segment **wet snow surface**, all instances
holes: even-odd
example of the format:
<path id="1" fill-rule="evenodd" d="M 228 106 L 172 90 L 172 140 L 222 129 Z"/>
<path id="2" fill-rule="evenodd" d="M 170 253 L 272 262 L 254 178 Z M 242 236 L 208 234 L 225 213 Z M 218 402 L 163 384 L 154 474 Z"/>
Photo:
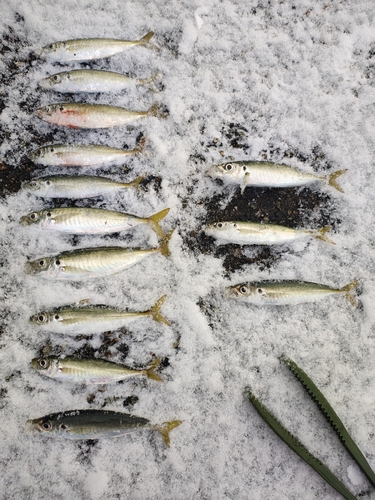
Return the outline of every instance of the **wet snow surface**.
<path id="1" fill-rule="evenodd" d="M 275 436 L 243 396 L 247 387 L 360 498 L 371 498 L 371 487 L 307 394 L 277 357 L 290 356 L 309 374 L 329 400 L 374 468 L 375 464 L 374 404 L 375 400 L 375 286 L 374 165 L 375 42 L 373 2 L 239 2 L 225 1 L 165 2 L 72 1 L 11 0 L 2 4 L 0 173 L 2 197 L 0 209 L 1 263 L 0 408 L 2 432 L 0 489 L 2 498 L 159 499 L 335 499 L 341 497 Z M 166 232 L 174 228 L 170 260 L 156 254 L 119 275 L 78 283 L 47 281 L 23 274 L 24 261 L 74 248 L 104 245 L 157 246 L 157 237 L 147 226 L 112 236 L 58 236 L 19 226 L 19 216 L 49 206 L 95 206 L 147 216 L 168 206 L 172 210 L 161 224 Z M 29 151 L 48 143 L 96 143 L 132 149 L 144 136 L 147 141 L 143 154 L 128 158 L 125 168 L 78 169 L 74 172 L 106 175 L 117 180 L 146 176 L 139 191 L 79 201 L 40 199 L 19 190 L 23 181 L 43 175 L 72 172 L 66 168 L 38 168 L 26 159 Z M 117 410 L 148 418 L 155 424 L 179 418 L 184 423 L 171 432 L 171 446 L 168 450 L 157 432 L 143 430 L 112 440 L 77 442 L 24 434 L 25 420 L 58 411 L 83 408 Z M 143 318 L 121 331 L 76 338 L 45 333 L 27 322 L 38 311 L 82 301 L 145 311 L 163 294 L 169 294 L 161 312 L 173 323 L 171 328 Z M 160 356 L 163 384 L 137 378 L 110 386 L 85 387 L 59 383 L 33 372 L 29 361 L 41 353 L 95 356 L 139 367 Z M 339 287 L 359 278 L 360 308 L 354 309 L 344 297 L 332 297 L 322 302 L 292 307 L 256 307 L 227 300 L 222 293 L 225 286 L 242 281 L 279 278 L 312 281 Z M 211 164 L 232 160 L 270 160 L 324 175 L 339 169 L 349 169 L 340 180 L 344 195 L 323 184 L 297 189 L 226 188 L 204 175 Z M 145 110 L 158 101 L 167 118 L 148 117 L 129 127 L 92 131 L 68 130 L 47 124 L 32 115 L 33 110 L 53 102 L 75 101 L 118 105 L 132 110 Z M 280 247 L 219 246 L 201 232 L 204 224 L 222 220 L 264 221 L 314 229 L 329 225 L 335 246 L 316 240 Z M 136 85 L 119 94 L 64 95 L 37 89 L 38 79 L 66 69 L 82 67 L 117 71 L 142 79 L 161 71 L 156 93 Z M 65 66 L 38 61 L 31 52 L 54 41 L 88 37 L 139 38 L 151 30 L 155 31 L 154 41 L 161 51 L 138 47 L 109 59 Z"/>

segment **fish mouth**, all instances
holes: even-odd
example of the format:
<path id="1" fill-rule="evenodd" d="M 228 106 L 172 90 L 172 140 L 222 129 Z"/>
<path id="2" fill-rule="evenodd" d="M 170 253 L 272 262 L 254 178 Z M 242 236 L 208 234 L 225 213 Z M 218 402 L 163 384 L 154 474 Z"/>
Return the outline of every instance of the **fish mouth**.
<path id="1" fill-rule="evenodd" d="M 44 114 L 43 108 L 40 108 L 36 110 L 35 109 L 34 114 L 39 118 L 43 118 Z"/>
<path id="2" fill-rule="evenodd" d="M 39 88 L 47 89 L 51 88 L 51 86 L 49 80 L 47 78 L 39 80 L 38 85 Z"/>
<path id="3" fill-rule="evenodd" d="M 30 420 L 27 420 L 25 426 L 25 433 L 30 434 L 34 434 L 39 433 L 41 432 L 35 420 Z"/>
<path id="4" fill-rule="evenodd" d="M 231 286 L 229 286 L 225 288 L 225 294 L 226 298 L 235 298 L 239 296 L 239 294 L 236 288 Z"/>
<path id="5" fill-rule="evenodd" d="M 22 226 L 28 226 L 29 224 L 28 217 L 26 216 L 22 216 L 19 221 L 19 224 Z"/>
<path id="6" fill-rule="evenodd" d="M 36 273 L 36 271 L 32 263 L 30 262 L 26 262 L 24 266 L 24 273 L 28 275 L 35 275 Z"/>

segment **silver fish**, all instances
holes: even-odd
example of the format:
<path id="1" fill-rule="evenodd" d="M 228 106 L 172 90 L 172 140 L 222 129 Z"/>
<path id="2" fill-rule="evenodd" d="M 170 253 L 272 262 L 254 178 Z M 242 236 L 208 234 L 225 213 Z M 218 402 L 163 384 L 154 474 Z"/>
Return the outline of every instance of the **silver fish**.
<path id="1" fill-rule="evenodd" d="M 69 356 L 62 358 L 58 358 L 54 356 L 49 357 L 35 358 L 31 361 L 31 366 L 41 374 L 59 381 L 81 384 L 103 384 L 114 383 L 127 378 L 135 376 L 145 376 L 156 381 L 163 381 L 154 371 L 162 361 L 158 359 L 151 364 L 149 368 L 139 370 L 105 360 L 97 359 L 82 359 Z"/>
<path id="2" fill-rule="evenodd" d="M 292 187 L 308 185 L 317 182 L 325 182 L 332 186 L 338 191 L 343 192 L 342 188 L 337 184 L 336 179 L 348 170 L 340 170 L 325 176 L 321 176 L 309 173 L 305 173 L 297 169 L 284 164 L 279 164 L 263 161 L 241 161 L 239 162 L 230 162 L 223 164 L 212 166 L 207 173 L 210 177 L 222 179 L 226 183 L 240 185 L 242 192 L 247 186 L 266 187 Z"/>
<path id="3" fill-rule="evenodd" d="M 142 140 L 137 147 L 131 150 L 125 150 L 99 145 L 71 145 L 55 144 L 36 149 L 29 154 L 29 159 L 38 165 L 47 166 L 51 165 L 54 166 L 100 166 L 112 164 L 121 164 L 130 155 L 139 154 L 142 150 L 146 140 Z"/>
<path id="4" fill-rule="evenodd" d="M 158 116 L 158 104 L 153 105 L 148 111 L 131 111 L 121 107 L 111 106 L 98 104 L 76 103 L 57 103 L 46 106 L 35 111 L 35 115 L 39 118 L 52 124 L 71 128 L 92 129 L 109 128 L 117 126 L 125 125 L 137 119 L 147 116 Z"/>
<path id="5" fill-rule="evenodd" d="M 43 230 L 51 230 L 71 234 L 107 234 L 131 229 L 139 225 L 146 224 L 150 226 L 160 238 L 164 238 L 164 234 L 158 222 L 164 218 L 169 212 L 169 208 L 163 210 L 147 218 L 141 218 L 130 214 L 102 209 L 92 208 L 81 208 L 74 207 L 70 208 L 52 208 L 30 213 L 20 218 L 20 225 L 27 226 L 31 225 Z"/>
<path id="6" fill-rule="evenodd" d="M 139 177 L 128 183 L 117 182 L 105 177 L 93 176 L 74 176 L 60 175 L 58 176 L 48 176 L 35 179 L 23 185 L 23 189 L 37 196 L 52 198 L 73 198 L 77 199 L 95 197 L 117 192 L 129 188 L 137 188 L 145 177 Z"/>
<path id="7" fill-rule="evenodd" d="M 149 420 L 129 414 L 122 413 L 104 410 L 72 410 L 63 412 L 52 414 L 36 419 L 31 419 L 26 422 L 26 432 L 47 435 L 45 436 L 61 437 L 76 440 L 82 440 L 104 438 L 117 437 L 142 428 L 156 430 L 160 432 L 166 445 L 169 447 L 170 443 L 169 432 L 183 422 L 179 420 L 175 420 L 170 422 L 166 422 L 158 426 L 151 424 Z"/>
<path id="8" fill-rule="evenodd" d="M 232 286 L 226 287 L 226 296 L 235 299 L 258 305 L 292 305 L 311 302 L 333 295 L 345 295 L 354 307 L 359 307 L 352 294 L 358 284 L 357 280 L 352 282 L 341 288 L 337 289 L 321 284 L 311 282 L 274 280 L 269 281 L 249 282 L 242 283 Z"/>
<path id="9" fill-rule="evenodd" d="M 132 84 L 145 85 L 150 84 L 156 79 L 158 75 L 152 77 L 147 79 L 138 79 L 130 78 L 125 75 L 116 72 L 93 70 L 83 70 L 77 70 L 67 71 L 55 74 L 40 80 L 38 84 L 40 88 L 48 89 L 64 93 L 87 92 L 85 93 L 106 92 L 120 92 L 128 87 Z"/>
<path id="10" fill-rule="evenodd" d="M 141 317 L 151 317 L 154 321 L 170 325 L 169 321 L 161 315 L 160 310 L 167 296 L 163 295 L 149 310 L 142 312 L 135 312 L 127 311 L 100 305 L 84 306 L 79 307 L 73 306 L 66 306 L 48 311 L 42 311 L 30 317 L 30 322 L 46 331 L 63 334 L 74 334 L 72 335 L 101 333 L 107 331 L 112 331 L 126 326 L 133 321 Z"/>
<path id="11" fill-rule="evenodd" d="M 34 276 L 39 276 L 46 279 L 53 279 L 77 281 L 93 278 L 97 278 L 118 273 L 134 265 L 149 256 L 155 253 L 161 253 L 165 256 L 170 255 L 168 245 L 169 240 L 172 233 L 171 231 L 162 242 L 160 247 L 148 249 L 138 249 L 119 247 L 104 247 L 84 248 L 77 250 L 67 251 L 55 256 L 42 257 L 34 261 L 25 262 L 24 273 Z"/>
<path id="12" fill-rule="evenodd" d="M 334 243 L 325 236 L 325 232 L 329 231 L 330 227 L 326 227 L 319 230 L 313 230 L 293 229 L 285 226 L 270 224 L 263 224 L 247 222 L 228 221 L 226 222 L 219 222 L 208 225 L 204 230 L 206 234 L 220 240 L 220 244 L 231 243 L 242 245 L 275 245 L 287 243 L 313 237 L 334 244 Z"/>
<path id="13" fill-rule="evenodd" d="M 40 51 L 35 53 L 42 59 L 53 62 L 88 61 L 101 58 L 109 57 L 122 52 L 134 46 L 139 45 L 156 47 L 149 43 L 154 34 L 153 32 L 149 32 L 139 40 L 133 41 L 103 38 L 83 39 L 76 39 L 57 42 L 44 46 Z"/>

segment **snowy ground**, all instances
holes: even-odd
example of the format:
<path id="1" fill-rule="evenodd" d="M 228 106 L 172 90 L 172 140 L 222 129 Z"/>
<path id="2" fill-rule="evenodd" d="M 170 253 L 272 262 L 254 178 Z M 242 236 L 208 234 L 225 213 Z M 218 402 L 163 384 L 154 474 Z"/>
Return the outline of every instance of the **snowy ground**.
<path id="1" fill-rule="evenodd" d="M 0 491 L 3 499 L 218 499 L 339 499 L 339 495 L 284 445 L 263 422 L 243 396 L 248 385 L 264 404 L 360 498 L 375 498 L 371 488 L 312 401 L 278 358 L 282 354 L 291 357 L 310 375 L 329 400 L 375 469 L 375 310 L 374 148 L 375 58 L 374 6 L 371 0 L 355 2 L 242 2 L 209 0 L 190 2 L 152 2 L 12 0 L 2 3 L 1 30 L 3 34 L 0 151 L 4 195 L 0 208 L 2 302 L 0 415 L 2 429 Z M 53 204 L 18 191 L 20 180 L 59 172 L 57 168 L 35 169 L 25 162 L 28 151 L 53 142 L 97 143 L 132 148 L 142 133 L 148 139 L 144 154 L 128 160 L 128 173 L 116 167 L 98 171 L 119 180 L 148 174 L 150 181 L 143 192 L 68 203 L 102 207 L 146 215 L 170 206 L 170 213 L 162 224 L 165 231 L 174 228 L 171 259 L 155 256 L 119 275 L 80 283 L 49 282 L 23 274 L 25 260 L 85 246 L 107 245 L 156 246 L 156 236 L 146 227 L 115 237 L 73 237 L 44 234 L 18 225 L 19 216 Z M 93 62 L 89 67 L 123 72 L 142 79 L 162 71 L 161 84 L 156 94 L 137 86 L 117 95 L 66 96 L 36 89 L 39 78 L 66 69 L 30 58 L 30 52 L 56 40 L 90 37 L 138 38 L 153 29 L 160 52 L 139 47 L 107 60 Z M 145 417 L 157 423 L 178 418 L 185 422 L 171 433 L 171 446 L 168 450 L 157 433 L 142 430 L 115 440 L 78 443 L 27 435 L 24 431 L 25 420 L 63 410 L 104 407 Z M 169 294 L 162 313 L 172 321 L 172 328 L 142 318 L 126 331 L 79 340 L 40 332 L 27 321 L 37 311 L 82 300 L 139 310 L 147 309 L 163 294 Z M 345 195 L 323 185 L 301 190 L 246 190 L 244 196 L 205 177 L 207 167 L 224 159 L 266 159 L 321 173 L 348 168 L 341 182 Z M 35 373 L 28 363 L 40 353 L 97 355 L 133 366 L 145 365 L 154 357 L 162 357 L 163 384 L 135 379 L 111 386 L 87 388 L 61 384 Z M 356 310 L 341 296 L 313 304 L 278 308 L 248 306 L 224 299 L 223 287 L 240 281 L 271 278 L 298 279 L 340 287 L 357 278 L 361 281 L 361 308 Z M 221 249 L 200 233 L 204 223 L 236 216 L 244 220 L 260 220 L 314 228 L 331 223 L 336 246 L 317 241 L 281 248 Z M 132 126 L 105 131 L 71 131 L 48 125 L 31 114 L 41 105 L 69 100 L 106 103 L 144 111 L 157 100 L 169 114 L 165 120 L 149 117 Z"/>

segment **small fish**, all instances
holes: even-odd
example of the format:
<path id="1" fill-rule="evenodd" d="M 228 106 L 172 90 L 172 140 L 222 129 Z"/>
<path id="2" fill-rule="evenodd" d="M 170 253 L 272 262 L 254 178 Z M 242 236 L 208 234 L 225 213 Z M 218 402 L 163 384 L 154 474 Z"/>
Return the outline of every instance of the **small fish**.
<path id="1" fill-rule="evenodd" d="M 159 76 L 157 74 L 148 79 L 138 79 L 130 78 L 122 74 L 110 71 L 88 70 L 76 70 L 61 72 L 40 80 L 38 84 L 41 88 L 52 90 L 64 93 L 87 92 L 85 93 L 100 92 L 120 92 L 129 87 L 130 84 L 146 85 L 151 83 Z"/>
<path id="2" fill-rule="evenodd" d="M 326 285 L 309 282 L 296 281 L 270 280 L 272 281 L 248 282 L 242 283 L 232 286 L 226 287 L 226 297 L 258 305 L 292 305 L 311 302 L 333 295 L 344 295 L 350 302 L 353 306 L 358 307 L 358 304 L 352 294 L 358 284 L 358 280 L 354 281 L 339 289 L 332 288 Z"/>
<path id="3" fill-rule="evenodd" d="M 144 177 L 139 177 L 128 183 L 117 182 L 105 177 L 93 176 L 77 176 L 60 175 L 56 176 L 48 176 L 35 179 L 23 185 L 23 189 L 37 196 L 52 198 L 71 198 L 78 199 L 95 197 L 117 192 L 129 188 L 138 188 L 139 184 L 144 180 Z"/>
<path id="4" fill-rule="evenodd" d="M 325 233 L 330 230 L 330 227 L 325 227 L 319 230 L 313 230 L 293 229 L 285 226 L 270 224 L 265 224 L 245 222 L 226 221 L 228 222 L 219 222 L 208 225 L 204 230 L 206 234 L 222 241 L 220 244 L 231 243 L 242 245 L 277 245 L 305 239 L 313 237 L 334 244 L 334 243 L 325 236 Z"/>
<path id="5" fill-rule="evenodd" d="M 137 119 L 147 116 L 158 116 L 158 104 L 153 105 L 148 111 L 131 111 L 120 107 L 97 104 L 77 103 L 58 103 L 46 106 L 35 111 L 35 115 L 39 118 L 49 123 L 70 128 L 91 129 L 109 128 L 117 126 L 125 125 Z"/>
<path id="6" fill-rule="evenodd" d="M 149 420 L 129 414 L 122 413 L 104 410 L 73 410 L 52 414 L 36 419 L 31 419 L 26 422 L 26 432 L 66 438 L 76 440 L 82 440 L 104 438 L 117 437 L 122 435 L 142 428 L 156 430 L 161 433 L 165 444 L 169 447 L 170 443 L 169 432 L 183 422 L 179 420 L 175 420 L 170 422 L 166 422 L 158 426 L 151 424 Z"/>
<path id="7" fill-rule="evenodd" d="M 325 176 L 320 176 L 315 174 L 305 173 L 297 169 L 284 164 L 279 164 L 263 161 L 242 161 L 240 162 L 231 162 L 212 166 L 207 173 L 210 177 L 222 179 L 226 183 L 240 185 L 242 193 L 247 186 L 266 187 L 292 187 L 308 185 L 317 182 L 326 182 L 340 192 L 343 192 L 342 188 L 337 184 L 336 179 L 348 170 L 340 170 Z"/>
<path id="8" fill-rule="evenodd" d="M 85 39 L 76 39 L 56 42 L 43 47 L 37 54 L 40 58 L 48 61 L 61 63 L 73 61 L 88 61 L 96 59 L 109 57 L 122 52 L 134 46 L 139 45 L 148 46 L 157 48 L 149 43 L 155 32 L 149 32 L 139 40 L 133 41 L 101 38 Z"/>
<path id="9" fill-rule="evenodd" d="M 84 306 L 85 307 L 65 306 L 49 311 L 42 311 L 30 317 L 30 322 L 46 331 L 63 334 L 71 334 L 75 335 L 84 334 L 93 334 L 116 330 L 125 326 L 140 317 L 151 317 L 154 321 L 170 325 L 169 321 L 160 314 L 160 309 L 165 301 L 167 295 L 163 295 L 149 310 L 142 312 L 136 312 L 126 311 L 100 305 Z"/>
<path id="10" fill-rule="evenodd" d="M 144 147 L 145 141 L 140 142 L 139 146 L 131 150 L 125 150 L 99 145 L 73 145 L 55 144 L 36 149 L 29 154 L 29 159 L 37 165 L 48 166 L 50 165 L 55 166 L 103 166 L 113 164 L 121 164 L 128 156 L 140 153 Z"/>
<path id="11" fill-rule="evenodd" d="M 139 225 L 146 224 L 150 226 L 160 238 L 164 238 L 165 236 L 158 222 L 164 218 L 169 212 L 169 208 L 163 210 L 147 218 L 141 218 L 134 215 L 119 212 L 96 208 L 81 208 L 74 207 L 70 208 L 52 208 L 30 213 L 20 218 L 20 224 L 24 226 L 32 225 L 44 230 L 51 230 L 71 234 L 107 234 L 131 229 Z"/>
<path id="12" fill-rule="evenodd" d="M 161 243 L 161 247 L 148 249 L 138 249 L 119 247 L 102 247 L 84 248 L 76 250 L 67 251 L 55 256 L 42 257 L 34 261 L 29 261 L 25 263 L 24 272 L 29 275 L 35 276 L 39 276 L 45 279 L 53 279 L 78 281 L 106 276 L 118 273 L 134 265 L 149 256 L 155 253 L 162 253 L 165 257 L 170 255 L 168 246 L 169 240 L 173 231 L 171 231 Z"/>
<path id="13" fill-rule="evenodd" d="M 160 358 L 153 362 L 149 368 L 140 370 L 133 369 L 126 366 L 105 360 L 97 359 L 82 359 L 69 356 L 62 358 L 58 358 L 54 356 L 49 357 L 35 358 L 31 361 L 31 366 L 41 374 L 59 381 L 65 381 L 80 384 L 103 384 L 114 383 L 132 376 L 145 376 L 156 381 L 163 381 L 154 371 L 160 363 Z"/>

